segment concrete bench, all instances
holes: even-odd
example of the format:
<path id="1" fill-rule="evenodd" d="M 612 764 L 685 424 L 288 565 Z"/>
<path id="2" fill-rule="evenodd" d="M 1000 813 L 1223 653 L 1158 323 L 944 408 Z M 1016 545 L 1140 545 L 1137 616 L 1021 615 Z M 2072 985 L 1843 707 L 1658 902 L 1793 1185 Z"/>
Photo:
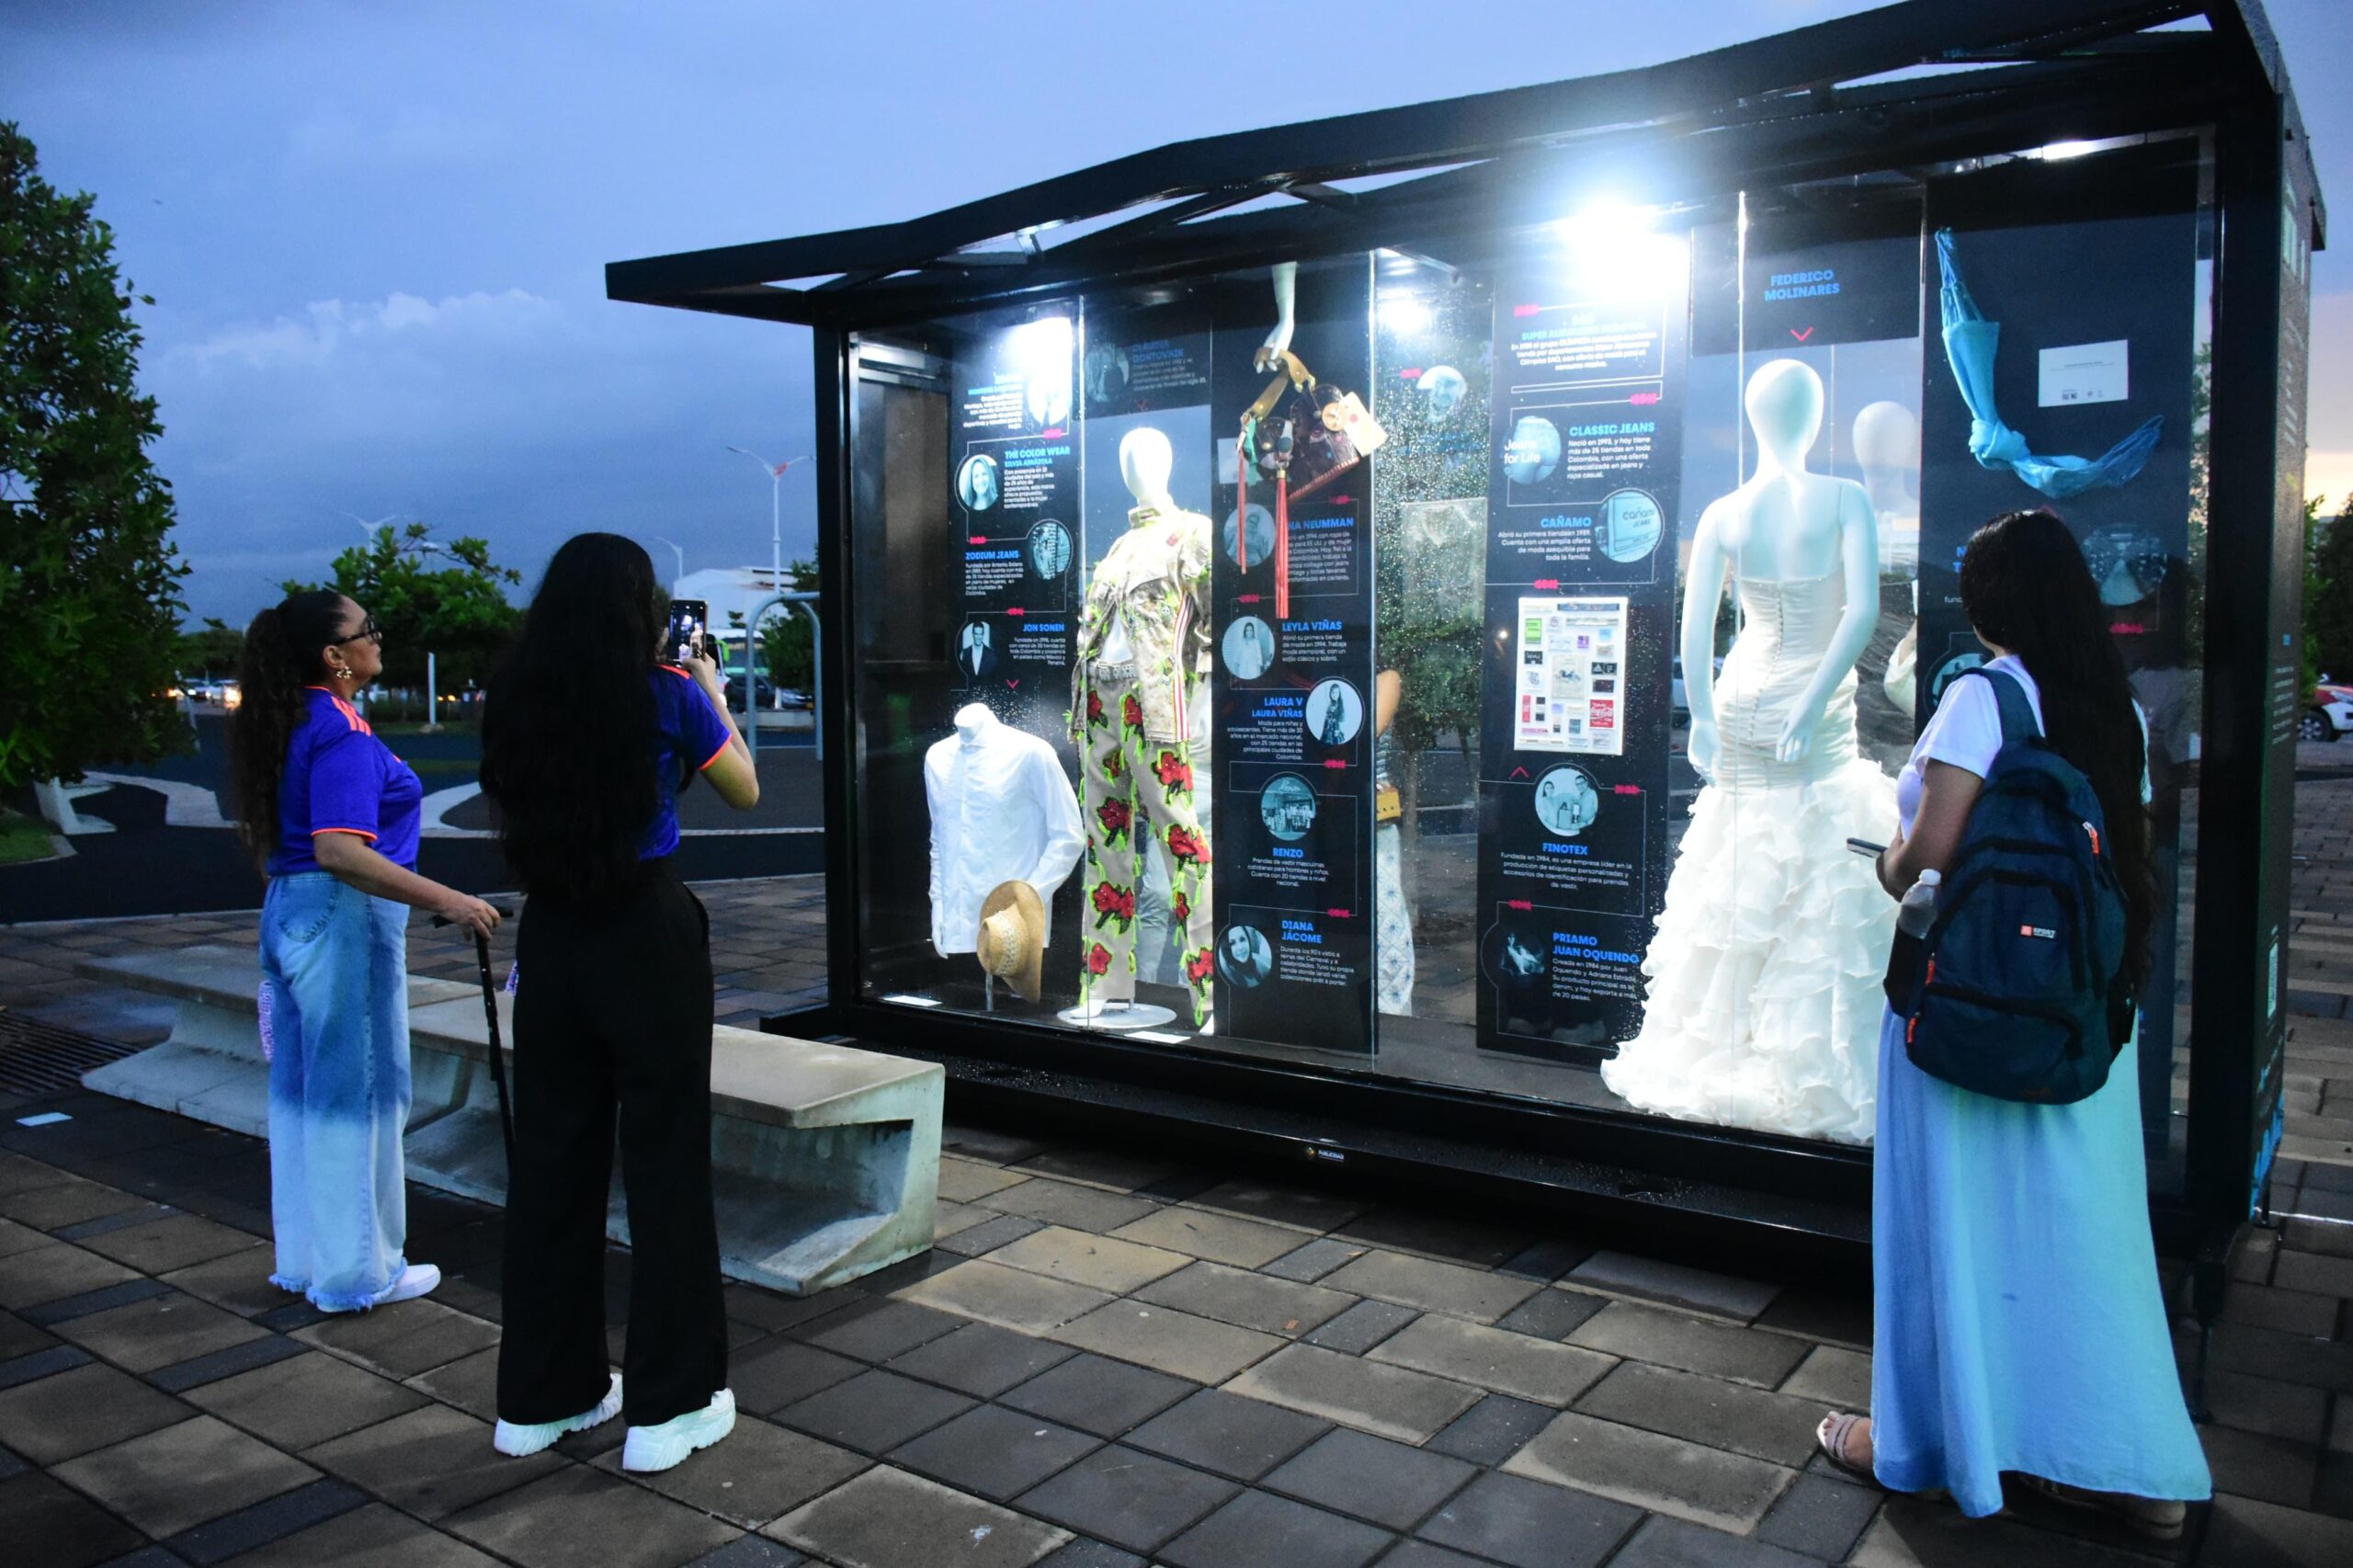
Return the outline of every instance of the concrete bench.
<path id="1" fill-rule="evenodd" d="M 732 1277 L 796 1294 L 821 1290 L 926 1250 L 933 1240 L 944 1074 L 937 1064 L 722 1026 L 714 1029 L 712 1074 L 714 1193 L 723 1266 Z M 174 1035 L 164 1043 L 85 1074 L 85 1086 L 246 1132 L 267 1131 L 267 1070 L 257 1038 L 258 960 L 249 949 L 199 947 L 86 960 L 76 968 L 85 976 L 178 999 Z M 407 1175 L 423 1184 L 483 1200 L 504 1202 L 506 1174 L 480 994 L 472 985 L 411 977 L 411 1049 L 415 1100 L 404 1145 Z M 629 1232 L 617 1174 L 607 1233 L 625 1243 Z M 511 1042 L 511 997 L 500 995 L 502 1037 Z"/>

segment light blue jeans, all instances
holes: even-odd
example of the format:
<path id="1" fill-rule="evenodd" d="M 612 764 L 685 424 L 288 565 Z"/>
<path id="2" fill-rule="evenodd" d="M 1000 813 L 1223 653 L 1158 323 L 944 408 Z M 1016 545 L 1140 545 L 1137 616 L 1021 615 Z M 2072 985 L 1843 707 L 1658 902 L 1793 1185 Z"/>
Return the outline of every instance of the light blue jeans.
<path id="1" fill-rule="evenodd" d="M 323 871 L 275 877 L 268 885 L 261 919 L 260 951 L 273 1023 L 268 1123 L 276 1268 L 271 1282 L 330 1312 L 369 1307 L 404 1272 L 405 1214 L 402 1138 L 411 1102 L 405 953 L 408 906 L 368 895 Z"/>

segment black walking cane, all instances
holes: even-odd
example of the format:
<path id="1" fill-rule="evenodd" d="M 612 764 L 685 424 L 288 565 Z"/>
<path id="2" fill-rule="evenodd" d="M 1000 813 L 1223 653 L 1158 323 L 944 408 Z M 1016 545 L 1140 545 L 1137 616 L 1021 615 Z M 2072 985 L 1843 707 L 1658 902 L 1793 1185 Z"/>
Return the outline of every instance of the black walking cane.
<path id="1" fill-rule="evenodd" d="M 500 1025 L 495 1007 L 496 993 L 492 972 L 487 937 L 478 930 L 473 932 L 477 958 L 479 978 L 485 1015 L 491 1072 L 498 1105 L 503 1142 L 509 1169 L 513 1164 L 515 1136 L 510 1097 L 506 1071 Z M 432 924 L 441 927 L 452 924 L 446 916 L 435 916 Z M 498 910 L 502 919 L 509 917 L 506 911 Z"/>

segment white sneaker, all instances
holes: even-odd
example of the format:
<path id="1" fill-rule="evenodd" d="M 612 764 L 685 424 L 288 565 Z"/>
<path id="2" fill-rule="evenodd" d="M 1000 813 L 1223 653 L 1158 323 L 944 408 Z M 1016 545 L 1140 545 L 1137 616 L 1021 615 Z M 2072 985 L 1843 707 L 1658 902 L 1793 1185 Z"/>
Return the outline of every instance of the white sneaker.
<path id="1" fill-rule="evenodd" d="M 425 1296 L 436 1290 L 442 1280 L 442 1274 L 437 1266 L 426 1264 L 411 1264 L 370 1305 L 381 1306 Z"/>
<path id="2" fill-rule="evenodd" d="M 735 1403 L 731 1390 L 722 1388 L 704 1409 L 687 1413 L 656 1426 L 629 1427 L 621 1460 L 622 1470 L 642 1472 L 661 1471 L 676 1466 L 694 1451 L 715 1445 L 731 1432 L 735 1421 Z"/>
<path id="3" fill-rule="evenodd" d="M 512 1457 L 522 1457 L 541 1451 L 570 1432 L 589 1429 L 618 1415 L 622 1406 L 622 1375 L 613 1372 L 607 1395 L 594 1407 L 575 1416 L 545 1423 L 517 1424 L 502 1419 L 497 1422 L 494 1435 L 494 1446 L 498 1452 Z"/>

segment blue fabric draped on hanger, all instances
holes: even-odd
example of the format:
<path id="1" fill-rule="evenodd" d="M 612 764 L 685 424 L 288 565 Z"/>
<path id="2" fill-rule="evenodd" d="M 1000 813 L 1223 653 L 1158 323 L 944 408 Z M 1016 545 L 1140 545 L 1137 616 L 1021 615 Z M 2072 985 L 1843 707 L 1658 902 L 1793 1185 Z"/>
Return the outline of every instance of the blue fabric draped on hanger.
<path id="1" fill-rule="evenodd" d="M 1958 388 L 1972 416 L 1969 449 L 1980 465 L 1989 469 L 2006 468 L 2029 486 L 2058 501 L 2095 488 L 2122 486 L 2141 472 L 2159 437 L 2164 416 L 2153 416 L 2097 459 L 2038 456 L 2029 450 L 2024 436 L 2002 421 L 1996 409 L 1994 371 L 2001 324 L 1984 319 L 1958 269 L 1951 230 L 1936 232 L 1942 282 L 1940 294 L 1943 339 Z"/>

